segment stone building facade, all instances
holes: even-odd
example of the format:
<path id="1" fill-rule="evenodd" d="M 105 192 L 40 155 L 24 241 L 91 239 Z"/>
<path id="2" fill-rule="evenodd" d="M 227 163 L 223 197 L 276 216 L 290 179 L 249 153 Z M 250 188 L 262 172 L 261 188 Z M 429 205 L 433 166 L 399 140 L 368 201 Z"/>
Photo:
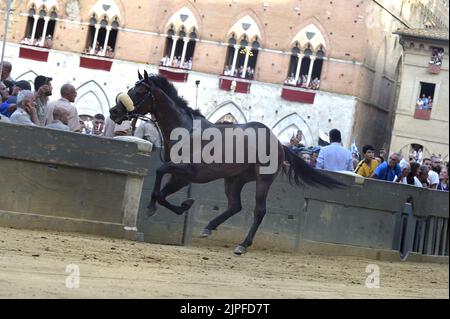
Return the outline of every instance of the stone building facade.
<path id="1" fill-rule="evenodd" d="M 213 122 L 224 118 L 238 122 L 259 121 L 269 126 L 284 142 L 298 129 L 302 129 L 306 145 L 317 145 L 320 133 L 336 127 L 342 131 L 344 143 L 347 147 L 355 140 L 358 146 L 369 143 L 377 147 L 389 147 L 403 49 L 394 31 L 400 28 L 415 28 L 430 24 L 434 27 L 448 28 L 448 3 L 438 0 L 322 0 L 318 1 L 296 0 L 277 1 L 231 0 L 217 1 L 195 0 L 191 1 L 179 0 L 13 0 L 5 59 L 13 63 L 13 77 L 32 81 L 37 73 L 53 76 L 55 89 L 67 82 L 72 82 L 78 89 L 77 106 L 80 114 L 108 113 L 118 92 L 125 90 L 137 80 L 137 69 L 163 74 L 174 80 L 180 94 L 186 98 L 191 106 L 199 108 Z M 172 61 L 178 57 L 192 66 L 159 66 L 165 56 Z M 297 87 L 302 78 L 307 85 L 320 78 L 320 88 L 316 90 Z M 244 67 L 244 77 L 223 75 L 227 66 L 234 71 Z M 0 21 L 4 21 L 4 1 Z M 292 83 L 285 83 L 289 77 Z"/>
<path id="2" fill-rule="evenodd" d="M 391 145 L 391 149 L 399 150 L 405 155 L 422 153 L 422 157 L 428 157 L 433 154 L 442 156 L 444 161 L 448 161 L 449 147 L 449 75 L 448 71 L 449 63 L 447 54 L 449 47 L 449 35 L 447 31 L 432 29 L 401 29 L 396 32 L 400 37 L 400 43 L 404 50 L 401 77 L 401 86 L 398 101 L 396 106 Z"/>

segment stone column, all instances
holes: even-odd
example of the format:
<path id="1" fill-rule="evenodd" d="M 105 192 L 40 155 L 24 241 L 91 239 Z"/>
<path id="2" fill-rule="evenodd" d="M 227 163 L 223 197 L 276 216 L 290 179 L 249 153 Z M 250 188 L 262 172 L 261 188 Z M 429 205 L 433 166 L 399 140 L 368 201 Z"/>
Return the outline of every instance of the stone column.
<path id="1" fill-rule="evenodd" d="M 104 44 L 103 49 L 101 53 L 102 56 L 105 56 L 107 48 L 110 35 L 111 30 L 112 28 L 111 26 L 107 26 L 106 29 L 107 31 Z"/>
<path id="2" fill-rule="evenodd" d="M 42 37 L 41 42 L 39 44 L 40 46 L 44 46 L 45 41 L 46 37 L 46 33 L 48 28 L 48 24 L 50 19 L 50 17 L 46 17 L 48 16 L 44 17 L 45 22 L 44 25 Z"/>
<path id="3" fill-rule="evenodd" d="M 35 15 L 33 16 L 34 20 L 32 31 L 31 39 L 29 40 L 31 40 L 31 44 L 35 43 L 34 42 L 34 40 L 37 28 L 38 18 L 39 20 L 39 15 Z"/>
<path id="4" fill-rule="evenodd" d="M 185 59 L 187 47 L 189 40 L 189 38 L 185 37 L 183 37 L 183 49 L 181 57 L 180 66 L 181 67 L 183 67 L 183 64 Z"/>
<path id="5" fill-rule="evenodd" d="M 92 46 L 91 54 L 94 54 L 96 48 L 97 38 L 98 40 L 98 35 L 100 27 L 99 23 L 98 25 L 97 23 L 95 26 L 95 33 Z"/>
<path id="6" fill-rule="evenodd" d="M 238 52 L 239 54 L 239 49 L 240 47 L 235 45 L 234 48 L 235 50 L 233 58 L 232 66 L 231 71 L 231 75 L 234 76 L 234 72 L 236 67 Z"/>
<path id="7" fill-rule="evenodd" d="M 304 55 L 303 54 L 299 54 L 297 55 L 298 57 L 298 64 L 296 70 L 295 77 L 295 79 L 296 85 L 299 79 L 301 66 Z"/>
<path id="8" fill-rule="evenodd" d="M 313 68 L 314 62 L 316 58 L 315 56 L 310 56 L 310 63 L 308 75 L 307 81 L 307 85 L 309 86 L 311 81 L 311 79 Z"/>
<path id="9" fill-rule="evenodd" d="M 249 47 L 244 48 L 246 49 L 246 53 L 244 62 L 242 78 L 245 78 L 247 70 L 248 62 L 251 50 L 251 48 Z"/>
<path id="10" fill-rule="evenodd" d="M 173 41 L 171 50 L 170 61 L 170 65 L 172 65 L 172 63 L 175 53 L 177 42 L 179 38 L 178 36 L 173 36 L 172 39 Z"/>

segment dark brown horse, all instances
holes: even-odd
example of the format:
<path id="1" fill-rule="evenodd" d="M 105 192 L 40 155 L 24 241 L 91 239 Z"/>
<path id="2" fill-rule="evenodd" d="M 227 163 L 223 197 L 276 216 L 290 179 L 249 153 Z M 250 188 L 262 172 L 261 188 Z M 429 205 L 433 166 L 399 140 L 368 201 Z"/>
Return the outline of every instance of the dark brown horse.
<path id="1" fill-rule="evenodd" d="M 264 124 L 257 122 L 242 124 L 212 124 L 200 112 L 189 107 L 184 99 L 179 97 L 174 86 L 161 76 L 149 76 L 146 71 L 142 77 L 139 73 L 139 81 L 127 93 L 118 96 L 116 105 L 110 111 L 110 118 L 118 124 L 125 120 L 145 115 L 149 113 L 153 115 L 161 130 L 164 143 L 164 158 L 166 162 L 157 170 L 153 192 L 147 213 L 151 216 L 156 210 L 156 202 L 178 214 L 183 214 L 191 208 L 194 200 L 188 199 L 179 206 L 169 203 L 165 198 L 191 183 L 206 183 L 219 179 L 225 179 L 225 192 L 228 199 L 228 206 L 227 210 L 209 222 L 201 233 L 201 237 L 207 237 L 221 224 L 241 210 L 241 191 L 246 183 L 256 181 L 256 205 L 254 211 L 254 221 L 244 241 L 234 249 L 234 254 L 243 254 L 252 243 L 254 236 L 266 213 L 266 200 L 271 185 L 282 169 L 298 186 L 302 182 L 314 186 L 324 186 L 330 188 L 342 186 L 339 182 L 312 168 L 278 141 Z M 171 175 L 168 181 L 161 190 L 162 177 L 166 174 Z"/>

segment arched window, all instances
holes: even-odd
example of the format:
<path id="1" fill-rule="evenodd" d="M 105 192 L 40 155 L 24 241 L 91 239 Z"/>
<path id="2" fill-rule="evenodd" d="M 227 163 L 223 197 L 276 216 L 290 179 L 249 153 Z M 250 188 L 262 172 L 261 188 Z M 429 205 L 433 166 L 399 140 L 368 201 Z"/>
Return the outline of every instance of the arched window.
<path id="1" fill-rule="evenodd" d="M 309 89 L 319 89 L 324 57 L 325 56 L 324 47 L 325 40 L 317 27 L 312 24 L 310 24 L 299 32 L 294 38 L 290 62 L 287 77 L 286 84 L 298 86 Z"/>
<path id="2" fill-rule="evenodd" d="M 110 58 L 114 57 L 121 17 L 119 8 L 113 0 L 99 0 L 90 11 L 90 15 L 89 24 L 85 54 L 101 56 Z"/>
<path id="3" fill-rule="evenodd" d="M 85 53 L 87 54 L 108 57 L 113 59 L 115 50 L 119 25 L 118 19 L 116 16 L 113 21 L 109 21 L 106 15 L 100 18 L 97 18 L 96 14 L 93 14 L 89 20 L 89 24 L 86 48 Z"/>
<path id="4" fill-rule="evenodd" d="M 28 17 L 25 36 L 21 43 L 22 44 L 44 47 L 48 48 L 52 48 L 56 21 L 58 4 L 56 0 L 48 0 L 44 1 L 40 0 L 30 2 L 28 13 Z"/>
<path id="5" fill-rule="evenodd" d="M 321 75 L 323 64 L 324 52 L 321 47 L 320 50 L 316 52 L 315 56 L 316 56 L 313 67 L 311 77 L 312 81 L 314 81 L 316 79 L 320 80 L 321 79 Z"/>
<path id="6" fill-rule="evenodd" d="M 160 66 L 164 66 L 187 69 L 192 69 L 194 52 L 196 43 L 198 37 L 197 33 L 198 27 L 197 21 L 193 13 L 186 7 L 184 7 L 176 12 L 169 20 L 167 27 L 167 38 L 163 57 L 160 62 Z"/>
<path id="7" fill-rule="evenodd" d="M 249 16 L 245 16 L 233 25 L 229 32 L 230 37 L 228 41 L 227 55 L 226 56 L 224 70 L 224 75 L 250 79 L 254 79 L 255 71 L 259 49 L 260 49 L 260 33 L 256 22 Z"/>
<path id="8" fill-rule="evenodd" d="M 260 45 L 256 38 L 250 43 L 248 39 L 247 35 L 244 34 L 239 42 L 239 47 L 236 43 L 236 40 L 233 34 L 229 41 L 229 45 L 227 50 L 226 65 L 225 63 L 224 75 L 237 77 L 249 79 L 254 79 L 254 75 L 258 53 L 259 51 Z"/>
<path id="9" fill-rule="evenodd" d="M 291 51 L 291 55 L 290 60 L 288 72 L 288 77 L 285 83 L 291 85 L 296 85 L 298 84 L 299 74 L 297 74 L 297 66 L 299 65 L 300 53 L 299 43 L 297 41 Z"/>

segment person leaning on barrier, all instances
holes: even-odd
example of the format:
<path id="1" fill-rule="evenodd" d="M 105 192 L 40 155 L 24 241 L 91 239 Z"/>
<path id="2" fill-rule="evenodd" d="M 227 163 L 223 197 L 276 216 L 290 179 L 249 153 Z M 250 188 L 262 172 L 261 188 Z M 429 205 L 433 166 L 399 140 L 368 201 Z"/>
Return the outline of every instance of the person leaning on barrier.
<path id="1" fill-rule="evenodd" d="M 35 126 L 39 126 L 40 124 L 38 117 L 36 108 L 35 95 L 34 93 L 28 90 L 23 90 L 18 94 L 17 101 L 17 108 L 11 116 L 10 119 L 11 123 L 25 125 Z"/>
<path id="2" fill-rule="evenodd" d="M 404 159 L 402 159 L 399 164 L 401 172 L 401 175 L 399 176 L 395 176 L 394 180 L 392 181 L 395 182 L 404 184 L 408 184 L 408 182 L 407 178 L 409 175 L 411 171 L 411 168 L 409 162 Z"/>
<path id="3" fill-rule="evenodd" d="M 152 143 L 154 147 L 161 148 L 161 137 L 160 137 L 158 129 L 153 122 L 149 121 L 143 121 L 136 129 L 134 136 L 139 138 L 144 139 Z"/>
<path id="4" fill-rule="evenodd" d="M 11 114 L 15 111 L 16 107 L 16 104 L 12 105 L 11 103 L 8 103 L 9 94 L 9 90 L 7 86 L 5 85 L 3 81 L 0 81 L 0 115 L 3 115 L 5 118 L 11 116 Z"/>
<path id="5" fill-rule="evenodd" d="M 439 175 L 442 168 L 442 158 L 441 160 L 440 156 L 432 155 L 430 159 L 431 159 L 431 169 Z"/>
<path id="6" fill-rule="evenodd" d="M 99 136 L 103 134 L 103 132 L 105 125 L 105 119 L 104 115 L 99 113 L 94 116 L 93 123 L 93 128 L 91 134 Z"/>
<path id="7" fill-rule="evenodd" d="M 419 174 L 418 178 L 422 184 L 423 187 L 426 188 L 430 188 L 430 183 L 428 177 L 429 172 L 429 168 L 425 165 L 421 165 L 419 169 Z"/>
<path id="8" fill-rule="evenodd" d="M 116 124 L 108 115 L 105 120 L 105 126 L 103 134 L 103 136 L 107 137 L 124 136 L 131 136 L 132 127 L 131 126 L 131 121 L 127 120 L 122 122 L 122 124 Z"/>
<path id="9" fill-rule="evenodd" d="M 70 131 L 70 129 L 68 125 L 69 119 L 69 111 L 62 107 L 55 107 L 53 111 L 53 121 L 45 126 L 48 128 L 65 131 Z"/>
<path id="10" fill-rule="evenodd" d="M 403 176 L 399 163 L 400 161 L 401 155 L 397 153 L 394 153 L 389 156 L 388 160 L 380 164 L 375 170 L 371 177 L 376 179 L 388 181 L 394 181 L 395 177 L 400 177 L 401 181 L 406 175 Z"/>
<path id="11" fill-rule="evenodd" d="M 410 172 L 406 178 L 407 180 L 407 184 L 412 185 L 419 187 L 422 187 L 422 184 L 418 178 L 419 174 L 420 163 L 413 162 L 411 163 L 410 164 Z"/>
<path id="12" fill-rule="evenodd" d="M 71 104 L 76 100 L 77 92 L 74 86 L 70 84 L 64 84 L 60 90 L 61 98 L 48 104 L 48 112 L 46 118 L 46 122 L 51 123 L 53 119 L 53 110 L 57 107 L 61 107 L 67 110 L 69 114 L 68 125 L 71 131 L 76 132 L 81 132 L 81 128 L 78 113 L 76 107 Z"/>
<path id="13" fill-rule="evenodd" d="M 446 191 L 448 192 L 449 190 L 449 177 L 447 167 L 446 169 L 445 167 L 441 169 L 440 174 L 440 181 L 438 185 L 437 190 Z"/>
<path id="14" fill-rule="evenodd" d="M 378 166 L 378 162 L 375 158 L 374 160 L 375 153 L 375 149 L 373 146 L 369 145 L 364 145 L 362 149 L 364 159 L 361 160 L 357 165 L 354 172 L 359 175 L 367 178 L 371 177 L 375 170 Z"/>
<path id="15" fill-rule="evenodd" d="M 439 174 L 432 170 L 432 160 L 429 158 L 424 158 L 422 164 L 428 168 L 428 182 L 429 188 L 433 189 L 437 189 L 437 187 L 439 183 Z"/>
<path id="16" fill-rule="evenodd" d="M 301 158 L 310 166 L 312 166 L 311 159 L 312 161 L 312 154 L 311 152 L 306 150 L 301 150 L 299 154 L 300 158 Z"/>

